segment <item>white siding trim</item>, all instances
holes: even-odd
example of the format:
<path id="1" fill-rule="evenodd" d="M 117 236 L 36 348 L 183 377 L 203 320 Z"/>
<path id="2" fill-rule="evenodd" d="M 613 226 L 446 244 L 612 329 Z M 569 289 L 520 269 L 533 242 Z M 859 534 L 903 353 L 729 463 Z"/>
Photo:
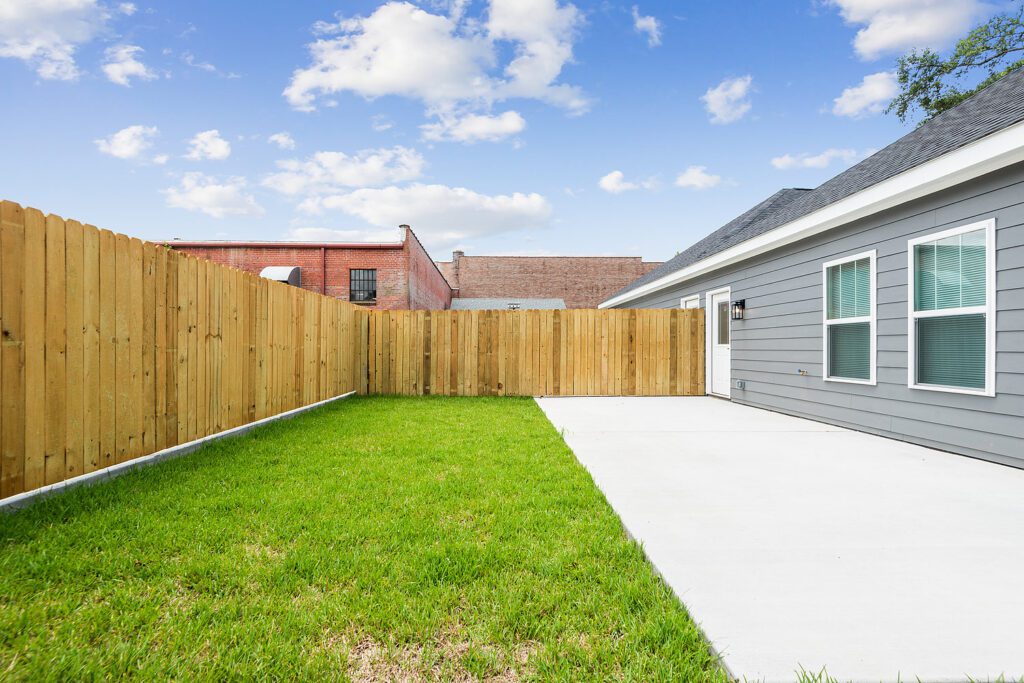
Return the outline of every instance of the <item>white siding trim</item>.
<path id="1" fill-rule="evenodd" d="M 694 294 L 684 297 L 682 297 L 680 301 L 680 309 L 695 309 L 700 308 L 700 294 Z M 687 304 L 694 303 L 695 301 L 695 305 L 689 305 Z"/>
<path id="2" fill-rule="evenodd" d="M 823 359 L 822 376 L 824 381 L 876 386 L 877 382 L 877 275 L 876 271 L 877 249 L 825 262 L 822 267 L 822 288 L 823 350 Z M 835 266 L 864 259 L 869 258 L 870 312 L 868 316 L 852 318 L 843 318 L 830 321 L 828 317 L 827 286 L 827 273 L 829 268 Z M 870 325 L 869 379 L 865 380 L 829 376 L 829 341 L 828 337 L 829 327 L 834 324 L 849 324 L 867 321 Z"/>
<path id="3" fill-rule="evenodd" d="M 614 307 L 679 283 L 882 211 L 957 185 L 1024 160 L 1024 121 L 899 174 L 779 227 L 720 252 L 682 269 L 602 302 L 598 308 Z"/>
<path id="4" fill-rule="evenodd" d="M 914 238 L 908 241 L 907 252 L 908 312 L 907 316 L 908 328 L 908 387 L 913 389 L 994 397 L 996 393 L 996 251 L 996 222 L 993 218 Z M 933 311 L 915 312 L 915 299 L 916 274 L 914 267 L 914 249 L 916 245 L 979 230 L 984 228 L 986 239 L 986 302 L 984 306 L 950 308 Z M 980 390 L 966 388 L 919 384 L 916 377 L 917 356 L 916 341 L 916 320 L 920 318 L 971 314 L 985 313 L 986 324 L 985 388 Z"/>

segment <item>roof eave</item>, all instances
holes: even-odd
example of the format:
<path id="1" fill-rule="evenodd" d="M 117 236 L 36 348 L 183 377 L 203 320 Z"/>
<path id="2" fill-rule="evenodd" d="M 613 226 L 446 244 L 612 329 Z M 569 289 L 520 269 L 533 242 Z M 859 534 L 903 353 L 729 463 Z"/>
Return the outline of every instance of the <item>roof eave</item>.
<path id="1" fill-rule="evenodd" d="M 609 308 L 626 303 L 700 276 L 908 202 L 955 186 L 1000 169 L 1024 161 L 1024 122 L 1020 122 L 876 184 L 818 210 L 637 288 L 612 297 L 599 304 L 598 308 Z"/>

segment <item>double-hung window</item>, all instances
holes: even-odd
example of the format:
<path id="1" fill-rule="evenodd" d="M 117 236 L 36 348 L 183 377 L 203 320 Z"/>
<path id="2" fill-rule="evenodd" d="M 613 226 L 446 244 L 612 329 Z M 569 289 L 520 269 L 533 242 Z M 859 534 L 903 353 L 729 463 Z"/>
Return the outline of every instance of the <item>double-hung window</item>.
<path id="1" fill-rule="evenodd" d="M 824 353 L 823 376 L 825 380 L 869 384 L 876 384 L 875 288 L 876 276 L 875 268 L 876 252 L 872 251 L 825 263 L 823 267 L 824 289 Z"/>
<path id="2" fill-rule="evenodd" d="M 987 220 L 911 240 L 908 244 L 909 272 L 908 331 L 909 344 L 908 385 L 913 388 L 995 396 L 995 220 Z"/>
<path id="3" fill-rule="evenodd" d="M 681 300 L 681 309 L 696 309 L 700 307 L 700 295 L 690 295 L 692 296 L 683 297 Z"/>

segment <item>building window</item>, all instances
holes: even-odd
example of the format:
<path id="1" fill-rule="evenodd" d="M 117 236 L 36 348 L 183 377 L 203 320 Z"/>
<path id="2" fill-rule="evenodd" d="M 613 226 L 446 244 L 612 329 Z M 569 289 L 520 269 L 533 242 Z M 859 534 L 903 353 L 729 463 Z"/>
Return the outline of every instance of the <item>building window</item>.
<path id="1" fill-rule="evenodd" d="M 989 220 L 908 241 L 909 302 L 908 331 L 909 344 L 908 385 L 913 388 L 994 396 L 995 377 L 995 220 Z"/>
<path id="2" fill-rule="evenodd" d="M 350 289 L 349 300 L 352 302 L 376 302 L 377 296 L 376 269 L 350 269 Z"/>
<path id="3" fill-rule="evenodd" d="M 700 307 L 700 299 L 699 295 L 690 295 L 692 296 L 685 297 L 681 299 L 681 309 L 695 309 Z"/>
<path id="4" fill-rule="evenodd" d="M 824 286 L 824 369 L 824 380 L 868 384 L 876 383 L 875 286 L 875 268 L 876 252 L 872 251 L 823 264 Z"/>

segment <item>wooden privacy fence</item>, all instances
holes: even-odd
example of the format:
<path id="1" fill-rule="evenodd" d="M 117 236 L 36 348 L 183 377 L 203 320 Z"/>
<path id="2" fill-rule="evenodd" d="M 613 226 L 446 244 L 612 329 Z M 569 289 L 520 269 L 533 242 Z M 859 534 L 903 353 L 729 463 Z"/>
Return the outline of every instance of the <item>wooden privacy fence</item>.
<path id="1" fill-rule="evenodd" d="M 4 201 L 0 205 L 0 498 L 55 483 L 347 392 L 417 395 L 692 395 L 704 393 L 704 318 L 699 310 L 433 311 L 367 311 L 342 301 L 235 270 L 156 245 Z"/>
<path id="2" fill-rule="evenodd" d="M 50 484 L 356 389 L 357 315 L 366 316 L 350 304 L 214 264 L 128 237 L 3 201 L 0 210 L 0 498 Z"/>
<path id="3" fill-rule="evenodd" d="M 457 311 L 375 311 L 369 313 L 365 384 L 359 388 L 365 393 L 419 395 L 612 395 L 651 396 L 704 394 L 704 320 L 702 310 L 666 310 Z"/>

